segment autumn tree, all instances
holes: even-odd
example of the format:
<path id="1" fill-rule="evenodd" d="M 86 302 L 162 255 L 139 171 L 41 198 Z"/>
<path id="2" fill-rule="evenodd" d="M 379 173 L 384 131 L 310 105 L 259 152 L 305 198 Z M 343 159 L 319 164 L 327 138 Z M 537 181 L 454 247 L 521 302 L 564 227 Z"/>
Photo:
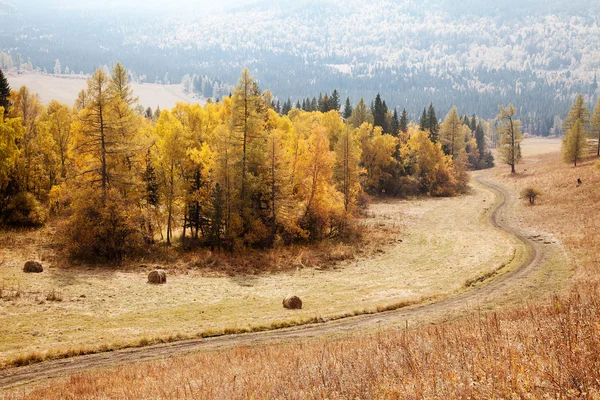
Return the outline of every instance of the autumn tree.
<path id="1" fill-rule="evenodd" d="M 53 100 L 49 105 L 42 117 L 42 123 L 44 123 L 51 134 L 55 144 L 58 157 L 60 161 L 60 174 L 62 179 L 67 178 L 67 168 L 72 158 L 73 140 L 73 134 L 71 129 L 71 125 L 73 121 L 73 114 L 70 107 Z"/>
<path id="2" fill-rule="evenodd" d="M 582 94 L 577 95 L 575 102 L 572 105 L 568 114 L 563 123 L 563 128 L 565 132 L 572 128 L 575 124 L 577 120 L 580 120 L 582 126 L 585 133 L 588 133 L 590 129 L 590 113 L 586 106 L 584 98 Z"/>
<path id="3" fill-rule="evenodd" d="M 463 124 L 458 114 L 456 107 L 453 107 L 450 111 L 441 125 L 440 130 L 440 140 L 445 151 L 449 155 L 454 159 L 455 159 L 464 151 L 466 130 L 470 129 Z"/>
<path id="4" fill-rule="evenodd" d="M 565 162 L 573 163 L 576 167 L 578 161 L 582 159 L 586 153 L 588 146 L 584 131 L 583 125 L 580 120 L 576 120 L 573 126 L 567 130 L 567 133 L 562 143 L 562 148 L 563 158 Z"/>
<path id="5" fill-rule="evenodd" d="M 600 156 L 600 97 L 595 107 L 591 123 L 591 136 L 597 143 L 596 155 Z"/>
<path id="6" fill-rule="evenodd" d="M 362 150 L 358 139 L 357 130 L 346 124 L 342 133 L 335 147 L 336 155 L 336 162 L 334 176 L 340 191 L 344 197 L 344 207 L 346 212 L 351 211 L 357 197 L 361 191 L 360 177 L 362 170 L 360 163 Z"/>
<path id="7" fill-rule="evenodd" d="M 364 102 L 364 99 L 361 98 L 359 102 L 352 111 L 352 115 L 350 119 L 351 124 L 355 127 L 360 127 L 363 123 L 367 122 L 372 124 L 374 120 L 373 121 L 373 116 L 371 112 Z"/>
<path id="8" fill-rule="evenodd" d="M 512 104 L 507 107 L 499 106 L 500 111 L 497 117 L 499 124 L 497 134 L 499 136 L 498 147 L 498 153 L 501 160 L 506 164 L 511 166 L 511 173 L 516 174 L 515 166 L 521 160 L 521 149 L 520 145 L 523 139 L 523 136 L 521 132 L 521 122 L 516 117 L 516 110 Z"/>

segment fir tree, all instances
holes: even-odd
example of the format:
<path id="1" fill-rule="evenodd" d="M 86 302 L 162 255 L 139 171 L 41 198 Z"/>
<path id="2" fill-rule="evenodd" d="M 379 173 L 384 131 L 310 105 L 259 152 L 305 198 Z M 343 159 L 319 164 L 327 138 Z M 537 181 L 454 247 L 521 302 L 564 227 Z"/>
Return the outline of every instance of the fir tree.
<path id="1" fill-rule="evenodd" d="M 350 101 L 349 97 L 347 97 L 344 108 L 343 114 L 343 118 L 346 120 L 351 117 L 353 109 L 351 104 Z"/>
<path id="2" fill-rule="evenodd" d="M 429 129 L 429 122 L 427 116 L 427 112 L 425 108 L 424 109 L 420 119 L 420 130 L 424 131 L 428 129 Z"/>
<path id="3" fill-rule="evenodd" d="M 475 131 L 475 137 L 479 154 L 479 159 L 480 161 L 484 158 L 485 154 L 485 140 L 483 128 L 481 124 L 477 124 Z"/>
<path id="4" fill-rule="evenodd" d="M 329 110 L 334 110 L 339 112 L 341 105 L 340 98 L 339 94 L 335 88 L 329 99 Z"/>
<path id="5" fill-rule="evenodd" d="M 469 128 L 470 128 L 472 132 L 475 132 L 477 128 L 477 119 L 475 114 L 473 114 L 469 124 Z"/>
<path id="6" fill-rule="evenodd" d="M 299 110 L 303 109 L 301 107 L 301 105 L 298 99 L 295 107 L 295 108 Z"/>
<path id="7" fill-rule="evenodd" d="M 286 115 L 290 112 L 292 108 L 292 104 L 290 99 L 288 98 L 289 99 L 285 102 L 284 103 L 282 109 L 282 115 Z"/>
<path id="8" fill-rule="evenodd" d="M 399 130 L 403 132 L 403 133 L 407 133 L 408 129 L 408 118 L 407 113 L 405 108 L 404 108 L 401 115 L 399 123 Z"/>
<path id="9" fill-rule="evenodd" d="M 386 124 L 386 112 L 384 104 L 379 93 L 378 93 L 375 99 L 372 112 L 374 119 L 374 126 L 378 126 L 384 128 Z"/>
<path id="10" fill-rule="evenodd" d="M 325 108 L 324 103 L 323 97 L 322 93 L 319 93 L 319 97 L 317 103 L 317 107 L 315 110 L 321 111 Z"/>
<path id="11" fill-rule="evenodd" d="M 281 115 L 281 110 L 282 112 L 281 107 L 280 100 L 278 99 L 275 105 L 275 108 L 274 108 L 276 112 L 280 115 Z"/>
<path id="12" fill-rule="evenodd" d="M 439 134 L 440 128 L 438 120 L 436 116 L 435 110 L 432 103 L 430 103 L 427 116 L 427 122 L 430 132 L 429 136 L 431 140 L 435 143 L 439 141 Z"/>
<path id="13" fill-rule="evenodd" d="M 1 69 L 0 70 L 0 107 L 3 107 L 5 111 L 5 115 L 7 115 L 9 110 L 10 104 L 9 98 L 11 89 L 8 82 Z"/>
<path id="14" fill-rule="evenodd" d="M 318 102 L 316 98 L 314 96 L 311 102 L 311 110 L 309 111 L 317 111 L 318 109 Z"/>
<path id="15" fill-rule="evenodd" d="M 397 111 L 394 107 L 394 109 L 391 121 L 391 134 L 394 136 L 398 136 L 400 127 L 400 124 Z"/>

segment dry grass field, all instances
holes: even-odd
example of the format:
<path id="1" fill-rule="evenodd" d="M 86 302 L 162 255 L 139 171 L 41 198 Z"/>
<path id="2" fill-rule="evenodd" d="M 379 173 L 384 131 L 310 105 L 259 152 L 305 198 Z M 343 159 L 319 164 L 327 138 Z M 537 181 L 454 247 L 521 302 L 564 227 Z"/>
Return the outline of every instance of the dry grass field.
<path id="1" fill-rule="evenodd" d="M 545 298 L 522 303 L 504 311 L 466 314 L 461 320 L 410 330 L 398 329 L 381 331 L 360 337 L 331 340 L 312 340 L 299 343 L 252 347 L 242 347 L 84 373 L 31 387 L 13 389 L 5 394 L 6 399 L 35 398 L 192 398 L 196 399 L 211 398 L 468 398 L 600 398 L 600 332 L 599 267 L 600 229 L 598 215 L 600 200 L 600 172 L 590 160 L 575 168 L 562 163 L 559 154 L 525 150 L 526 160 L 518 169 L 521 173 L 515 177 L 506 174 L 506 167 L 495 168 L 496 178 L 516 191 L 528 185 L 535 185 L 544 193 L 537 205 L 518 204 L 515 210 L 522 224 L 554 235 L 564 242 L 577 267 L 577 272 L 567 292 L 549 293 Z M 583 185 L 576 187 L 577 177 L 582 179 Z M 406 237 L 410 237 L 411 227 L 406 226 Z M 452 274 L 444 274 L 444 279 L 453 280 Z"/>
<path id="2" fill-rule="evenodd" d="M 79 92 L 86 87 L 86 79 L 79 76 L 64 76 L 60 77 L 35 73 L 26 73 L 22 74 L 8 73 L 7 77 L 9 84 L 13 90 L 17 90 L 22 86 L 27 86 L 31 92 L 38 94 L 42 103 L 47 104 L 52 100 L 56 100 L 69 105 L 73 105 Z M 196 103 L 202 101 L 191 94 L 184 92 L 180 84 L 168 85 L 164 85 L 149 83 L 140 84 L 132 82 L 131 86 L 135 94 L 139 99 L 139 104 L 145 107 L 150 107 L 154 110 L 158 106 L 162 109 L 171 109 L 177 102 Z"/>
<path id="3" fill-rule="evenodd" d="M 18 364 L 66 355 L 232 332 L 259 330 L 374 311 L 399 305 L 417 303 L 434 297 L 441 298 L 463 291 L 467 282 L 489 274 L 502 266 L 507 270 L 518 263 L 523 254 L 523 245 L 513 237 L 491 226 L 484 217 L 494 201 L 494 193 L 475 184 L 471 194 L 456 198 L 382 201 L 372 205 L 362 227 L 371 236 L 387 232 L 386 242 L 365 255 L 358 250 L 355 258 L 350 245 L 334 247 L 329 254 L 330 260 L 351 258 L 335 263 L 315 260 L 300 250 L 293 259 L 274 261 L 287 263 L 287 268 L 275 266 L 270 269 L 284 272 L 234 276 L 235 265 L 205 267 L 217 259 L 206 252 L 180 259 L 171 265 L 166 265 L 168 276 L 167 285 L 156 286 L 145 283 L 150 267 L 131 266 L 127 268 L 64 266 L 59 257 L 52 257 L 57 249 L 44 245 L 52 229 L 16 234 L 8 231 L 0 236 L 0 336 L 0 363 Z M 47 268 L 43 274 L 23 274 L 22 265 L 29 258 L 44 258 Z M 299 295 L 304 302 L 303 310 L 291 312 L 282 308 L 281 301 L 288 294 Z"/>

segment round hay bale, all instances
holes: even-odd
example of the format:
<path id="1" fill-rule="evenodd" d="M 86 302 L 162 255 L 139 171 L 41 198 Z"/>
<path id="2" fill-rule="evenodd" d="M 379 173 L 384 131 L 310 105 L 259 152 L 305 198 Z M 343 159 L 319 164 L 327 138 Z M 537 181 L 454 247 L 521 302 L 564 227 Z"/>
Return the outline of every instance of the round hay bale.
<path id="1" fill-rule="evenodd" d="M 30 260 L 25 263 L 23 270 L 26 273 L 39 273 L 43 272 L 43 267 L 41 263 L 37 261 L 32 261 Z"/>
<path id="2" fill-rule="evenodd" d="M 284 308 L 289 309 L 302 309 L 302 301 L 299 297 L 295 296 L 287 296 L 283 301 L 282 303 Z"/>
<path id="3" fill-rule="evenodd" d="M 166 282 L 166 272 L 163 270 L 154 270 L 149 273 L 148 278 L 148 283 L 155 284 L 165 284 Z"/>

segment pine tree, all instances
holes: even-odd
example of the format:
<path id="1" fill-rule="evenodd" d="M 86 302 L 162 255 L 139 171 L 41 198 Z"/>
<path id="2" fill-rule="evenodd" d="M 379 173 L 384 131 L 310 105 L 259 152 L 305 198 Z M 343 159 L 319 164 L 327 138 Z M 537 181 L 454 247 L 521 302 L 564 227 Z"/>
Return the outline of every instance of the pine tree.
<path id="1" fill-rule="evenodd" d="M 282 115 L 286 115 L 291 111 L 292 107 L 291 100 L 288 98 L 284 103 L 281 111 Z"/>
<path id="2" fill-rule="evenodd" d="M 351 117 L 353 109 L 351 104 L 350 101 L 349 97 L 347 97 L 344 108 L 343 114 L 343 118 L 346 120 L 347 120 Z"/>
<path id="3" fill-rule="evenodd" d="M 312 100 L 311 99 L 310 107 L 311 107 L 310 111 L 317 111 L 318 109 L 318 102 L 316 98 L 314 96 Z"/>
<path id="4" fill-rule="evenodd" d="M 339 112 L 341 107 L 340 96 L 336 89 L 334 89 L 334 90 L 329 98 L 329 110 L 334 110 Z"/>
<path id="5" fill-rule="evenodd" d="M 316 110 L 323 112 L 323 111 L 325 107 L 324 101 L 322 93 L 319 93 L 319 97 L 318 99 L 317 106 Z"/>
<path id="6" fill-rule="evenodd" d="M 280 116 L 282 113 L 281 107 L 280 100 L 278 99 L 275 105 L 274 109 Z"/>
<path id="7" fill-rule="evenodd" d="M 398 136 L 400 128 L 400 124 L 398 116 L 397 110 L 395 107 L 392 115 L 391 124 L 390 130 L 391 128 L 391 134 L 396 137 Z"/>
<path id="8" fill-rule="evenodd" d="M 1 69 L 0 70 L 0 107 L 3 107 L 6 115 L 8 114 L 10 105 L 10 94 L 11 90 L 8 82 Z"/>
<path id="9" fill-rule="evenodd" d="M 420 130 L 422 131 L 426 131 L 428 128 L 429 130 L 429 122 L 427 116 L 427 112 L 425 108 L 424 109 L 420 119 Z"/>
<path id="10" fill-rule="evenodd" d="M 522 157 L 520 144 L 523 139 L 523 136 L 521 132 L 521 122 L 515 118 L 516 110 L 512 104 L 507 107 L 499 106 L 500 111 L 497 117 L 499 121 L 499 126 L 496 134 L 499 136 L 498 149 L 499 156 L 502 161 L 511 166 L 511 173 L 514 174 L 516 173 L 515 167 Z"/>
<path id="11" fill-rule="evenodd" d="M 477 145 L 479 156 L 480 157 L 478 157 L 480 161 L 484 158 L 485 154 L 485 139 L 483 127 L 482 128 L 481 124 L 477 124 L 475 131 L 475 137 Z"/>
<path id="12" fill-rule="evenodd" d="M 562 144 L 562 148 L 563 158 L 565 162 L 573 163 L 576 167 L 578 161 L 585 155 L 587 148 L 587 141 L 585 137 L 585 133 L 581 121 L 577 120 L 573 126 L 568 130 Z"/>
<path id="13" fill-rule="evenodd" d="M 399 130 L 403 132 L 403 133 L 407 133 L 408 129 L 408 118 L 407 113 L 405 108 L 404 108 L 401 115 L 399 123 Z"/>
<path id="14" fill-rule="evenodd" d="M 299 110 L 303 109 L 301 107 L 301 105 L 298 99 L 295 107 L 295 108 Z"/>
<path id="15" fill-rule="evenodd" d="M 470 128 L 472 132 L 475 132 L 477 128 L 477 121 L 476 116 L 477 115 L 473 114 L 469 124 L 469 128 Z"/>
<path id="16" fill-rule="evenodd" d="M 373 110 L 374 126 L 378 126 L 384 128 L 386 124 L 386 111 L 379 92 L 376 96 L 375 101 L 373 106 Z"/>
<path id="17" fill-rule="evenodd" d="M 430 131 L 429 135 L 430 139 L 436 144 L 439 140 L 439 134 L 440 128 L 439 123 L 436 116 L 435 110 L 431 102 L 427 114 L 427 121 L 428 127 Z"/>

